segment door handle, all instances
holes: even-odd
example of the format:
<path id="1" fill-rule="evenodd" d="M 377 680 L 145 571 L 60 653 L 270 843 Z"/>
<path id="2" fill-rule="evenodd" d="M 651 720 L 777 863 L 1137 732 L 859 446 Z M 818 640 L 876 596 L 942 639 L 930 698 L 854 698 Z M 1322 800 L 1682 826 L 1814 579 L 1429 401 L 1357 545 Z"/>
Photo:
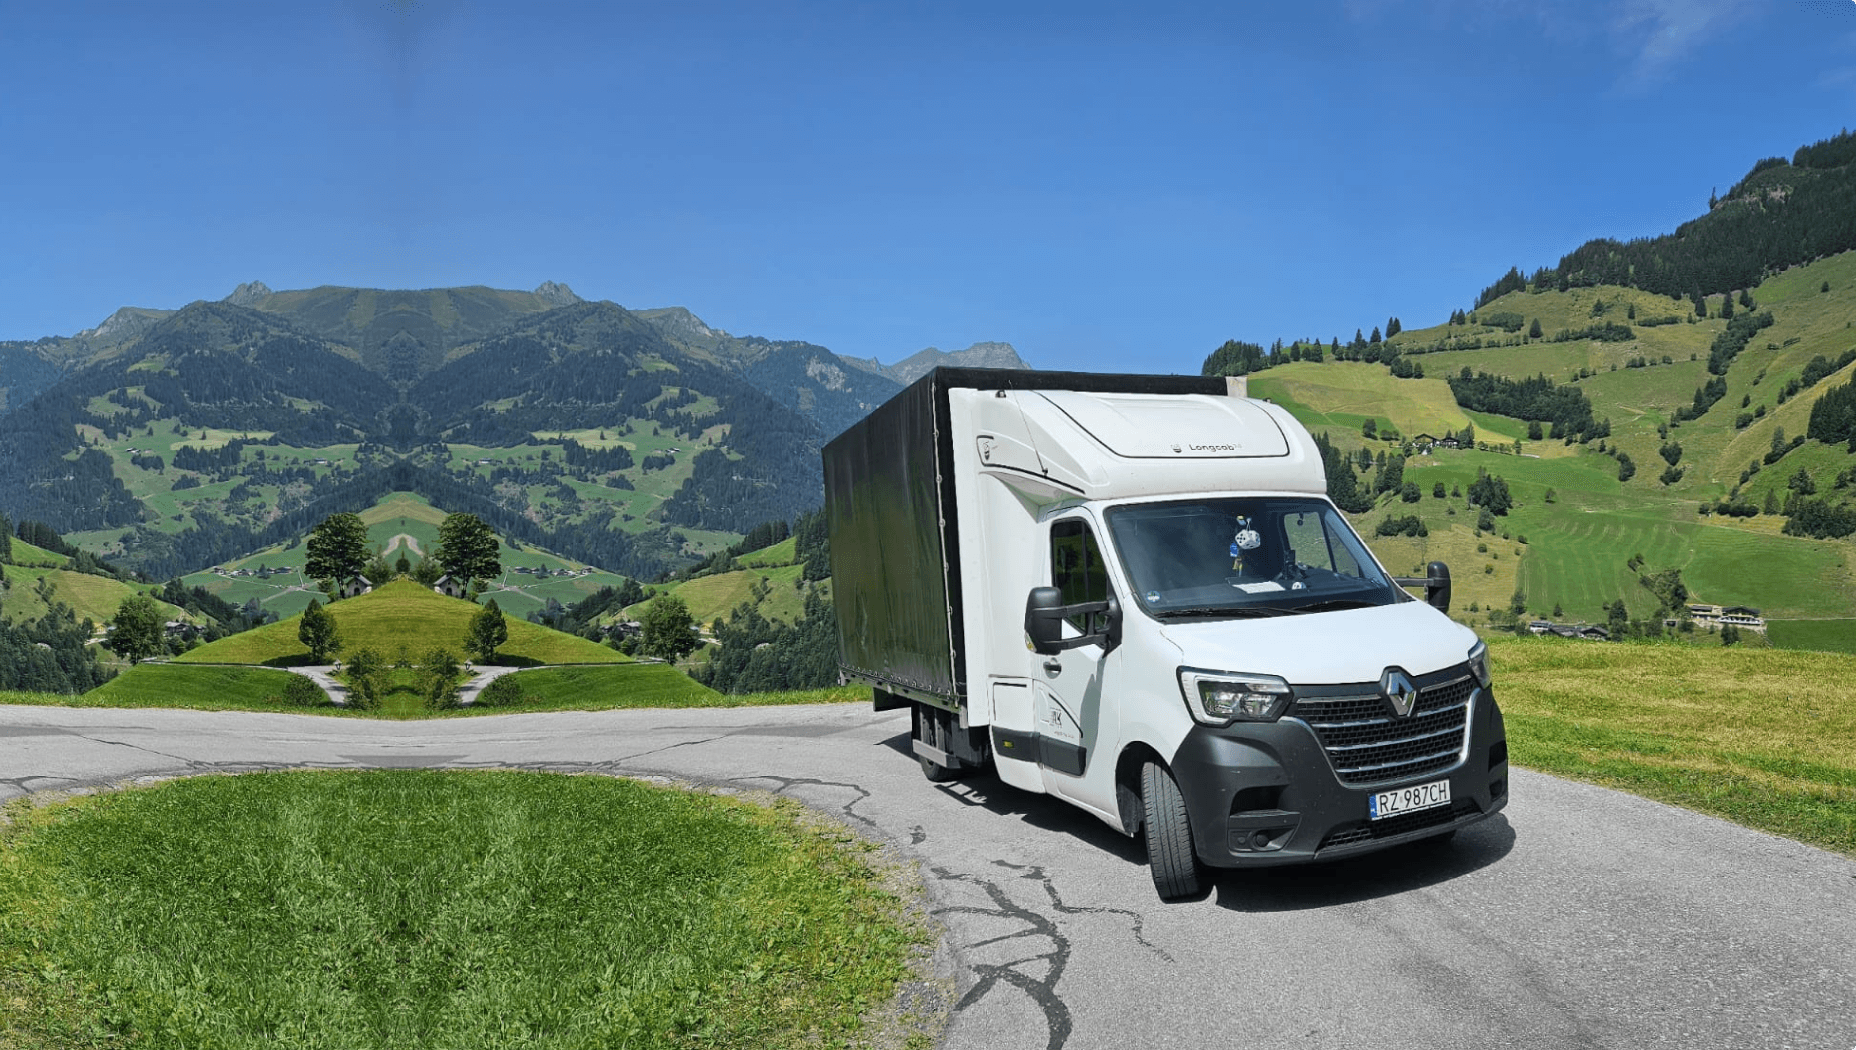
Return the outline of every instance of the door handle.
<path id="1" fill-rule="evenodd" d="M 1042 666 L 1044 671 L 1051 676 L 1056 676 L 1062 674 L 1062 665 L 1056 658 L 1049 658 L 1043 662 Z"/>

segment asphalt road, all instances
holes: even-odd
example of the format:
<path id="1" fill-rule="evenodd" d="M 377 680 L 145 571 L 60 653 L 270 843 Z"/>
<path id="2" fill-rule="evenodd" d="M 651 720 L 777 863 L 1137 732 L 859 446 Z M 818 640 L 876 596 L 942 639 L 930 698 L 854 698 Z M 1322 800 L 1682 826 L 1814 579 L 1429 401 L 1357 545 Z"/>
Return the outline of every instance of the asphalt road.
<path id="1" fill-rule="evenodd" d="M 1516 770 L 1508 810 L 1440 848 L 1419 846 L 1336 865 L 1224 875 L 1205 899 L 1166 905 L 1154 896 L 1140 846 L 1068 806 L 981 779 L 946 786 L 927 783 L 908 751 L 906 712 L 876 714 L 861 706 L 509 715 L 403 723 L 282 715 L 0 707 L 0 798 L 176 774 L 312 767 L 516 767 L 668 777 L 782 792 L 835 815 L 919 861 L 931 908 L 947 928 L 938 964 L 957 981 L 945 1045 L 954 1048 L 1296 1047 L 1451 1048 L 1529 1047 L 1856 1048 L 1856 863 L 1831 854 L 1619 793 Z"/>

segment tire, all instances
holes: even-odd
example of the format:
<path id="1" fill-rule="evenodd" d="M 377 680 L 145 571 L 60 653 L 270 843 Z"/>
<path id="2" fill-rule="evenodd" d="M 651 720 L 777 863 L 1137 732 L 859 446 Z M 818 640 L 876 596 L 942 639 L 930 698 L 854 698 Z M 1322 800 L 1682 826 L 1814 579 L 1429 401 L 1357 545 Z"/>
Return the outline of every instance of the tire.
<path id="1" fill-rule="evenodd" d="M 946 742 L 938 737 L 934 714 L 918 704 L 914 708 L 912 738 L 945 749 Z M 925 756 L 917 755 L 923 774 L 929 781 L 939 783 L 959 779 L 963 772 L 956 768 L 941 764 Z"/>
<path id="2" fill-rule="evenodd" d="M 1143 827 L 1151 874 L 1156 889 L 1162 900 L 1196 896 L 1204 887 L 1204 876 L 1194 848 L 1190 823 L 1182 795 L 1170 774 L 1164 767 L 1151 762 L 1144 765 L 1142 772 Z"/>
<path id="3" fill-rule="evenodd" d="M 917 756 L 923 773 L 927 780 L 938 783 L 956 780 L 961 776 L 959 772 L 942 765 L 924 756 Z"/>

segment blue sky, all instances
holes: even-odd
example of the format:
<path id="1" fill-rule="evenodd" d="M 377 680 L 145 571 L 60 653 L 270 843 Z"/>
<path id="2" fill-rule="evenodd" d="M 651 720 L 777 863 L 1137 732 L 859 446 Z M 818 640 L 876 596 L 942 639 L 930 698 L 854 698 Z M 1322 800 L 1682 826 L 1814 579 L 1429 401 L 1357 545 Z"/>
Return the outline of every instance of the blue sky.
<path id="1" fill-rule="evenodd" d="M 528 289 L 549 278 L 632 308 L 681 304 L 732 333 L 814 341 L 844 354 L 894 361 L 924 347 L 1008 340 L 1036 367 L 1192 373 L 1222 340 L 1342 336 L 1398 316 L 1407 328 L 1439 323 L 1512 264 L 1532 270 L 1594 236 L 1653 236 L 1697 215 L 1757 160 L 1838 133 L 1856 112 L 1856 4 L 1845 0 L 1613 0 L 1559 4 L 1409 0 L 1200 4 L 1071 2 L 524 4 L 366 0 L 291 3 L 0 3 L 0 339 L 75 333 L 125 305 L 173 308 L 259 278 L 277 290 L 327 284 L 406 288 L 475 284 Z"/>

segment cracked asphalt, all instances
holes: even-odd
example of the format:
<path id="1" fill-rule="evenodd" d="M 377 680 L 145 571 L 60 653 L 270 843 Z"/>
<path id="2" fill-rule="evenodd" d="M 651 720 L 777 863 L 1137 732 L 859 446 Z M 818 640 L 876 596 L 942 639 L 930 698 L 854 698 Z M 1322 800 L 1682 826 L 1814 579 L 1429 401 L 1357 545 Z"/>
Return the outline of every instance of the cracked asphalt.
<path id="1" fill-rule="evenodd" d="M 925 781 L 908 749 L 908 714 L 847 706 L 505 715 L 406 723 L 263 714 L 0 707 L 0 798 L 186 774 L 304 768 L 505 767 L 657 777 L 781 793 L 834 816 L 919 862 L 931 910 L 946 927 L 939 962 L 957 982 L 944 1045 L 951 1048 L 1185 1046 L 1440 1048 L 1528 1047 L 1856 1048 L 1856 861 L 1640 798 L 1517 770 L 1507 811 L 1438 848 L 1421 845 L 1340 864 L 1222 875 L 1204 899 L 1166 905 L 1155 898 L 1140 846 L 1065 804 L 1015 791 L 987 777 L 940 786 Z"/>

